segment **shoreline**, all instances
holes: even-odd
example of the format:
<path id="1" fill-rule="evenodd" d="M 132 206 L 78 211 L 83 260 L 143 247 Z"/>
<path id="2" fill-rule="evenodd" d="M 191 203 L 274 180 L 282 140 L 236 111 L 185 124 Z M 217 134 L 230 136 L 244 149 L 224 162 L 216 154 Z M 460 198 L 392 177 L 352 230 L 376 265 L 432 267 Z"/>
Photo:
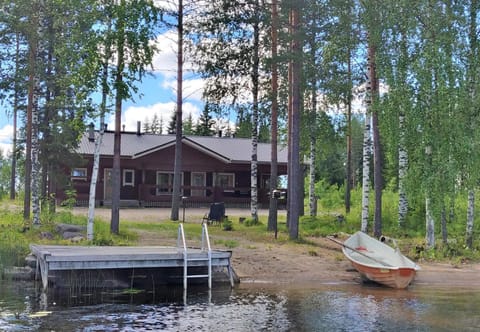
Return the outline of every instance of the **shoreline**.
<path id="1" fill-rule="evenodd" d="M 212 246 L 218 249 L 226 249 L 215 246 L 215 240 L 233 240 L 239 243 L 232 250 L 232 266 L 240 281 L 240 285 L 271 287 L 279 286 L 291 288 L 344 283 L 358 284 L 362 283 L 360 276 L 343 254 L 340 246 L 325 238 L 309 238 L 307 244 L 277 242 L 274 238 L 267 242 L 251 241 L 238 235 L 232 238 L 232 234 L 227 232 L 221 236 L 217 234 L 211 238 Z M 457 266 L 447 263 L 416 261 L 420 268 L 412 284 L 413 287 L 471 288 L 480 289 L 480 263 L 468 263 Z M 170 209 L 158 208 L 146 209 L 121 209 L 121 219 L 143 222 L 157 222 L 169 218 Z M 145 231 L 135 230 L 139 235 L 139 245 L 158 245 L 159 241 L 166 240 Z M 190 223 L 195 222 L 199 223 L 206 209 L 187 209 L 185 221 Z M 227 215 L 237 218 L 241 216 L 249 217 L 250 209 L 228 209 Z M 96 216 L 106 220 L 110 217 L 110 209 L 96 209 Z M 74 208 L 73 213 L 86 215 L 88 208 Z M 268 214 L 268 210 L 259 210 L 259 214 Z"/>

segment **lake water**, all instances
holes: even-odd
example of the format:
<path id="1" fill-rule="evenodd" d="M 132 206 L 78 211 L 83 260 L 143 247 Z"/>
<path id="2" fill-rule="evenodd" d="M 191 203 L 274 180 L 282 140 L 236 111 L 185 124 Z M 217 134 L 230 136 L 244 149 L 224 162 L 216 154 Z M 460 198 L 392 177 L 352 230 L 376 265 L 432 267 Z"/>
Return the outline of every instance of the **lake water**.
<path id="1" fill-rule="evenodd" d="M 346 284 L 326 284 L 311 288 L 297 289 L 274 288 L 243 284 L 235 288 L 214 286 L 213 291 L 191 287 L 185 295 L 181 287 L 144 294 L 103 292 L 87 294 L 74 294 L 73 290 L 65 290 L 62 294 L 49 289 L 48 296 L 32 283 L 1 281 L 0 286 L 0 331 L 249 331 L 476 331 L 480 330 L 480 292 L 455 288 L 448 290 L 413 284 L 408 290 L 394 290 L 372 285 Z"/>

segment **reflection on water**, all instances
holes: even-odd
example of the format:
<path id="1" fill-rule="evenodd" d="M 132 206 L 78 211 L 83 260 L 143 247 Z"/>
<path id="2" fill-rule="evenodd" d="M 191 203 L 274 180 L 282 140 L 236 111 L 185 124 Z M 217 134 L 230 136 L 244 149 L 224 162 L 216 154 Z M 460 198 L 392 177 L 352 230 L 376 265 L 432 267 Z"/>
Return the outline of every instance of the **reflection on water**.
<path id="1" fill-rule="evenodd" d="M 59 292 L 50 289 L 47 296 L 31 283 L 8 282 L 2 281 L 0 285 L 0 331 L 7 331 L 158 331 L 453 331 L 477 331 L 480 327 L 480 291 L 445 290 L 414 286 L 406 290 L 396 290 L 364 285 L 325 285 L 312 289 L 295 290 L 281 289 L 263 289 L 245 285 L 232 290 L 228 287 L 216 287 L 210 292 L 204 288 L 190 287 L 186 295 L 181 288 L 170 288 L 147 293 L 127 291 L 119 292 L 100 292 L 88 294 L 72 294 L 67 290 Z"/>

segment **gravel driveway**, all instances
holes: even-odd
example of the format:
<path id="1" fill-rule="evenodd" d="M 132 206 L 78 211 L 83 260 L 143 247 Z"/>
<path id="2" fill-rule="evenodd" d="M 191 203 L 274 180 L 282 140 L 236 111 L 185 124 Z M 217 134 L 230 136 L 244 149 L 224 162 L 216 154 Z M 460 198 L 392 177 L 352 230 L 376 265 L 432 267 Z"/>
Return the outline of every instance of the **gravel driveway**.
<path id="1" fill-rule="evenodd" d="M 120 208 L 120 220 L 146 222 L 155 222 L 159 221 L 170 220 L 171 208 Z M 179 220 L 187 222 L 196 222 L 201 223 L 203 217 L 208 211 L 208 209 L 190 208 L 185 208 L 185 216 L 183 216 L 183 209 L 180 207 L 179 216 Z M 238 220 L 239 217 L 251 217 L 250 209 L 226 208 L 226 215 L 233 220 Z M 109 221 L 111 214 L 111 208 L 96 208 L 95 212 L 95 216 Z M 75 207 L 71 212 L 77 215 L 88 215 L 88 208 L 84 207 Z M 258 209 L 258 216 L 268 216 L 268 209 Z M 277 213 L 280 215 L 285 215 L 287 211 L 281 210 Z"/>

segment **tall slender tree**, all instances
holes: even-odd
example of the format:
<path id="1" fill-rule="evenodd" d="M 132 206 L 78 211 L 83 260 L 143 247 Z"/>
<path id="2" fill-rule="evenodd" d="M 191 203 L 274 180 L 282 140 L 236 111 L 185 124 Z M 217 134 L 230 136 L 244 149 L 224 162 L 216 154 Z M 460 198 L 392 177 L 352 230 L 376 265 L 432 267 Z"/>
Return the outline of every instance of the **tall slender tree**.
<path id="1" fill-rule="evenodd" d="M 260 8 L 259 1 L 256 0 L 255 5 L 255 13 L 253 19 L 253 48 L 251 73 L 252 89 L 252 128 L 251 135 L 252 143 L 251 166 L 251 214 L 252 219 L 254 222 L 258 222 L 258 151 L 259 103 L 259 71 L 260 61 L 259 57 L 260 39 Z"/>
<path id="2" fill-rule="evenodd" d="M 104 54 L 102 66 L 101 88 L 102 96 L 100 107 L 99 135 L 95 139 L 94 161 L 93 163 L 89 196 L 89 205 L 87 227 L 87 240 L 92 241 L 94 237 L 94 223 L 97 181 L 98 177 L 100 160 L 100 150 L 102 145 L 105 128 L 105 115 L 107 111 L 107 101 L 109 94 L 108 78 L 109 76 L 109 64 L 108 62 L 111 56 L 111 48 L 110 41 L 107 39 L 104 46 Z M 111 24 L 107 22 L 107 31 L 109 32 L 111 28 Z"/>
<path id="3" fill-rule="evenodd" d="M 151 0 L 135 1 L 120 0 L 112 6 L 112 37 L 112 46 L 116 51 L 116 62 L 112 72 L 113 78 L 113 89 L 115 93 L 115 122 L 114 145 L 112 176 L 112 205 L 110 231 L 117 235 L 119 231 L 119 215 L 121 184 L 120 164 L 121 146 L 121 127 L 122 101 L 131 97 L 130 89 L 136 90 L 134 83 L 142 79 L 145 74 L 146 67 L 151 65 L 155 47 L 150 42 L 156 34 L 156 27 L 159 17 L 158 9 Z"/>
<path id="4" fill-rule="evenodd" d="M 302 50 L 303 44 L 301 19 L 304 7 L 304 1 L 296 1 L 289 4 L 291 9 L 292 17 L 292 25 L 291 29 L 292 33 L 292 64 L 291 68 L 292 72 L 291 88 L 290 89 L 292 96 L 291 114 L 289 126 L 291 127 L 290 134 L 291 134 L 289 148 L 290 148 L 288 165 L 289 167 L 289 193 L 291 196 L 288 203 L 289 207 L 288 221 L 289 235 L 291 239 L 297 239 L 299 234 L 300 198 L 302 196 L 303 187 L 300 186 L 302 173 L 300 162 L 300 119 L 302 108 L 302 77 L 301 73 L 302 69 Z"/>
<path id="5" fill-rule="evenodd" d="M 182 140 L 183 136 L 182 127 L 183 99 L 183 61 L 184 63 L 183 54 L 184 43 L 183 6 L 183 0 L 178 0 L 177 25 L 177 86 L 176 121 L 176 128 L 175 133 L 176 137 L 175 144 L 175 155 L 174 168 L 173 187 L 172 200 L 171 219 L 175 221 L 179 219 L 179 212 L 181 197 L 180 198 L 181 186 L 182 156 Z"/>
<path id="6" fill-rule="evenodd" d="M 27 104 L 26 137 L 25 177 L 24 206 L 23 216 L 25 220 L 30 220 L 30 216 L 32 196 L 32 171 L 34 161 L 32 157 L 33 150 L 32 146 L 32 142 L 34 134 L 34 109 L 37 105 L 38 81 L 37 59 L 38 39 L 39 39 L 38 32 L 40 19 L 39 14 L 43 8 L 41 8 L 41 0 L 36 0 L 33 5 L 34 10 L 31 14 L 32 29 L 27 37 L 28 41 L 28 91 Z M 36 223 L 40 222 L 37 218 Z"/>
<path id="7" fill-rule="evenodd" d="M 19 83 L 17 79 L 15 79 L 13 88 L 14 92 L 13 101 L 13 112 L 12 116 L 13 120 L 13 134 L 12 155 L 11 162 L 12 160 L 11 169 L 10 192 L 10 199 L 13 200 L 16 198 L 16 177 L 17 159 L 18 155 L 17 150 L 17 128 L 18 110 L 20 102 L 20 98 Z M 20 36 L 17 31 L 15 34 L 15 77 L 20 73 Z"/>
<path id="8" fill-rule="evenodd" d="M 271 46 L 271 52 L 272 56 L 271 63 L 271 71 L 272 75 L 271 84 L 271 93 L 272 97 L 271 106 L 271 157 L 270 180 L 269 179 L 270 188 L 268 224 L 268 230 L 271 231 L 277 230 L 277 213 L 278 215 L 277 197 L 275 197 L 275 190 L 277 189 L 278 175 L 278 155 L 277 151 L 278 139 L 278 68 L 277 64 L 278 58 L 278 31 L 279 27 L 278 6 L 277 0 L 273 0 L 271 4 L 271 37 L 272 41 Z"/>

